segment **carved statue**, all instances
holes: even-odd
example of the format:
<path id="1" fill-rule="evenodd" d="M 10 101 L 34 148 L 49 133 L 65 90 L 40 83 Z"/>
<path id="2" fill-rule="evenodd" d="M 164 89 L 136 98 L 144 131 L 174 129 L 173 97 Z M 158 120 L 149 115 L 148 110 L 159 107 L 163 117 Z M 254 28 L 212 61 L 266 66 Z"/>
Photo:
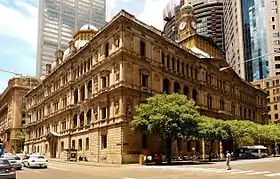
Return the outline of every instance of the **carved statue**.
<path id="1" fill-rule="evenodd" d="M 114 38 L 114 44 L 116 48 L 118 48 L 120 43 L 120 36 L 119 35 L 115 35 Z"/>
<path id="2" fill-rule="evenodd" d="M 132 113 L 132 110 L 130 104 L 127 104 L 126 114 L 129 115 L 133 114 Z"/>

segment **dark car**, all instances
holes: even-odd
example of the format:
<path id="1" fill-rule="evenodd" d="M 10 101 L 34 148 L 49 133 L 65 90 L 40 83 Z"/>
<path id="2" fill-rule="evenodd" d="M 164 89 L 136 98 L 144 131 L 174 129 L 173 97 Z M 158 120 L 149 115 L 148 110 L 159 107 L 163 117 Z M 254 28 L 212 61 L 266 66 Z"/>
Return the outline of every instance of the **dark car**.
<path id="1" fill-rule="evenodd" d="M 0 158 L 0 179 L 16 179 L 16 172 L 14 168 L 11 164 L 7 159 Z"/>

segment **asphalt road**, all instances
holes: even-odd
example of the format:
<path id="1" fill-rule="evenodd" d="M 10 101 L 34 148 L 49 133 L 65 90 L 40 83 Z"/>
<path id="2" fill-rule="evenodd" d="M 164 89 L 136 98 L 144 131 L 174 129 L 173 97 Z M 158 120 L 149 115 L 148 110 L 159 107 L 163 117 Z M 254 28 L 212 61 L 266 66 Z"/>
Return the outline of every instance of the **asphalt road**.
<path id="1" fill-rule="evenodd" d="M 274 158 L 272 159 L 241 161 L 236 161 L 232 162 L 232 170 L 228 171 L 225 168 L 225 164 L 221 163 L 202 165 L 166 166 L 149 166 L 127 165 L 120 167 L 101 167 L 85 166 L 73 164 L 69 164 L 54 162 L 50 162 L 48 169 L 29 169 L 25 168 L 22 170 L 17 172 L 17 179 L 27 179 L 31 178 L 42 179 L 197 179 L 195 178 L 202 179 L 259 179 L 280 178 L 280 158 Z"/>

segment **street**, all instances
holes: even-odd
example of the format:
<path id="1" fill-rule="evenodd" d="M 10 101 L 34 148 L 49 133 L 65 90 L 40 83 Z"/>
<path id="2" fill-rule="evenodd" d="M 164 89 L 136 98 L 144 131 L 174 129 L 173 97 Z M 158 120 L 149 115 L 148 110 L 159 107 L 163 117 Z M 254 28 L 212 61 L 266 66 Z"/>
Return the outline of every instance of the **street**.
<path id="1" fill-rule="evenodd" d="M 55 162 L 50 162 L 48 169 L 33 169 L 25 168 L 22 170 L 17 172 L 17 179 L 26 179 L 30 178 L 43 179 L 110 179 L 182 179 L 190 179 L 194 178 L 205 179 L 253 179 L 276 178 L 280 178 L 280 169 L 277 167 L 280 166 L 280 158 L 270 158 L 266 159 L 241 161 L 232 161 L 232 170 L 226 171 L 224 162 L 211 164 L 197 165 L 164 166 L 149 166 L 129 165 L 125 165 L 121 167 L 103 167 L 85 166 L 74 164 L 70 164 Z"/>

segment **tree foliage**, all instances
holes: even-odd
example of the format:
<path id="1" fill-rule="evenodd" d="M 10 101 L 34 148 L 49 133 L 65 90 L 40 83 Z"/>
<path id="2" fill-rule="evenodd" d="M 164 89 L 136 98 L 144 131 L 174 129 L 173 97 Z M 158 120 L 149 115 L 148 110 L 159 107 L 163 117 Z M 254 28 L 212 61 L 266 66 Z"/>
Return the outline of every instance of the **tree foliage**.
<path id="1" fill-rule="evenodd" d="M 130 123 L 133 129 L 139 129 L 147 132 L 154 135 L 158 135 L 160 137 L 164 140 L 174 140 L 180 137 L 188 137 L 197 136 L 197 121 L 200 115 L 197 108 L 192 100 L 188 100 L 184 95 L 174 94 L 169 95 L 165 94 L 158 94 L 154 96 L 147 99 L 147 103 L 141 104 L 137 109 L 137 114 L 134 118 Z"/>

